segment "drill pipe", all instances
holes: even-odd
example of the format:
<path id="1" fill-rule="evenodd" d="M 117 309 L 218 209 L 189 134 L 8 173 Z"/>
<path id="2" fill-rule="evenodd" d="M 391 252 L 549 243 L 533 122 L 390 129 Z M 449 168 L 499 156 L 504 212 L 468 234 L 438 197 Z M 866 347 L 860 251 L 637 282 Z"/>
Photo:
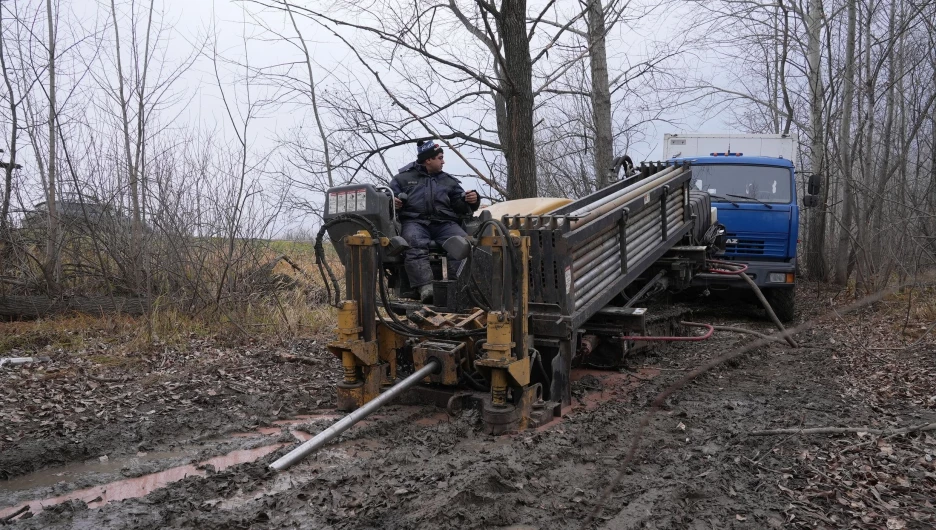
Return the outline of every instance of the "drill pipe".
<path id="1" fill-rule="evenodd" d="M 593 280 L 608 269 L 607 265 L 609 256 L 615 254 L 620 260 L 620 242 L 616 233 L 606 238 L 604 243 L 573 263 L 575 290 L 579 292 L 594 285 Z M 648 246 L 653 246 L 662 237 L 662 228 L 658 225 L 660 216 L 656 215 L 653 222 L 628 231 L 632 233 L 641 233 L 638 237 L 628 241 L 626 249 L 627 256 L 637 256 L 641 257 Z M 673 207 L 668 213 L 667 225 L 670 230 L 677 228 L 682 217 L 681 205 Z M 629 258 L 629 262 L 634 260 Z"/>
<path id="2" fill-rule="evenodd" d="M 612 225 L 605 230 L 591 237 L 579 247 L 573 251 L 573 260 L 577 260 L 582 256 L 595 248 L 608 238 L 618 233 L 618 230 L 616 226 Z"/>
<path id="3" fill-rule="evenodd" d="M 603 246 L 609 239 L 618 237 L 618 228 L 613 226 L 589 239 L 590 240 L 573 252 L 573 261 L 576 262 L 582 261 L 584 263 L 591 259 L 585 255 L 592 255 L 592 251 L 599 246 Z M 653 207 L 643 209 L 634 217 L 628 220 L 628 224 L 626 229 L 629 234 L 638 233 L 652 223 L 659 222 L 659 208 Z M 680 195 L 675 194 L 667 200 L 667 212 L 668 216 L 677 209 L 682 207 L 682 199 Z"/>
<path id="4" fill-rule="evenodd" d="M 598 258 L 596 259 L 587 266 L 588 271 L 574 281 L 574 285 L 577 290 L 594 278 L 604 272 L 608 263 L 616 263 L 620 269 L 621 253 L 619 245 L 610 248 Z"/>
<path id="5" fill-rule="evenodd" d="M 641 259 L 652 250 L 657 245 L 650 245 L 649 247 L 641 250 L 637 250 L 633 253 L 633 257 L 629 256 L 628 263 L 635 262 L 635 263 Z M 678 230 L 684 223 L 680 222 L 671 227 L 671 231 Z"/>
<path id="6" fill-rule="evenodd" d="M 655 208 L 653 214 L 644 219 L 632 226 L 627 226 L 626 231 L 629 237 L 633 237 L 641 233 L 645 230 L 659 224 L 660 222 L 660 213 L 659 208 Z M 668 203 L 666 214 L 667 218 L 671 217 L 674 213 L 679 212 L 681 215 L 683 207 L 681 203 Z"/>
<path id="7" fill-rule="evenodd" d="M 609 258 L 606 262 L 601 264 L 596 268 L 599 272 L 581 286 L 576 286 L 577 297 L 575 305 L 576 310 L 587 304 L 598 295 L 605 291 L 611 284 L 622 276 L 620 268 L 614 266 L 614 260 Z M 649 239 L 636 248 L 629 252 L 628 267 L 632 266 L 642 259 L 657 247 L 656 240 Z M 682 223 L 681 222 L 672 226 L 671 230 L 678 230 Z M 662 234 L 658 229 L 655 233 L 657 238 Z M 620 261 L 620 254 L 613 257 Z M 609 274 L 603 277 L 605 273 Z"/>
<path id="8" fill-rule="evenodd" d="M 620 236 L 619 229 L 613 225 L 610 229 L 599 234 L 599 236 L 577 250 L 573 254 L 574 269 L 578 270 L 591 261 L 596 255 L 596 248 L 598 253 L 603 253 L 607 246 L 609 241 L 618 241 Z M 627 225 L 626 230 L 628 234 L 640 233 L 647 227 L 654 223 L 659 223 L 659 209 L 649 208 L 641 212 L 637 218 Z"/>
<path id="9" fill-rule="evenodd" d="M 613 277 L 618 278 L 621 274 L 621 257 L 619 253 L 614 255 L 604 262 L 595 267 L 595 274 L 590 275 L 589 279 L 575 286 L 577 293 L 588 293 L 596 285 L 602 282 L 608 277 Z"/>
<path id="10" fill-rule="evenodd" d="M 645 227 L 644 230 L 627 242 L 628 252 L 630 254 L 632 248 L 636 245 L 640 245 L 652 238 L 651 234 L 655 234 L 657 238 L 661 236 L 662 228 L 658 217 L 655 224 Z M 672 231 L 677 223 L 682 220 L 682 212 L 678 210 L 674 210 L 668 213 L 666 224 L 668 231 Z"/>
<path id="11" fill-rule="evenodd" d="M 610 285 L 622 276 L 620 268 L 613 266 L 613 258 L 619 262 L 621 257 L 619 252 L 612 257 L 596 265 L 597 260 L 587 265 L 591 269 L 587 275 L 588 279 L 583 278 L 576 282 L 575 288 L 577 295 L 575 306 L 576 311 L 589 303 L 596 297 L 606 290 Z M 659 224 L 659 215 L 655 215 L 655 223 L 650 223 L 646 226 L 653 226 L 651 230 L 643 233 L 636 239 L 628 242 L 626 251 L 628 270 L 656 248 L 662 235 L 662 230 Z M 678 230 L 683 224 L 683 216 L 682 203 L 674 204 L 667 212 L 666 225 L 669 233 Z M 608 273 L 606 277 L 601 276 Z"/>
<path id="12" fill-rule="evenodd" d="M 640 237 L 627 243 L 626 254 L 628 258 L 628 263 L 632 262 L 632 257 L 636 255 L 643 250 L 649 245 L 655 245 L 662 241 L 662 229 L 658 226 L 657 226 L 641 235 Z"/>
<path id="13" fill-rule="evenodd" d="M 311 439 L 305 442 L 271 464 L 271 468 L 280 471 L 285 470 L 317 450 L 349 428 L 369 415 L 386 403 L 392 400 L 407 389 L 441 368 L 440 362 L 432 358 L 425 366 L 384 392 L 379 396 L 346 416 Z"/>
<path id="14" fill-rule="evenodd" d="M 593 288 L 589 289 L 581 299 L 576 299 L 575 308 L 577 310 L 588 303 L 597 296 L 604 292 L 614 282 L 622 276 L 619 269 L 614 274 L 610 275 L 605 278 Z"/>
<path id="15" fill-rule="evenodd" d="M 671 176 L 679 166 L 670 166 L 665 169 L 640 181 L 634 183 L 621 189 L 616 192 L 601 198 L 577 209 L 570 214 L 571 217 L 581 217 L 587 215 L 596 209 L 615 201 L 624 196 L 630 195 L 636 190 L 646 188 L 651 189 L 657 185 L 657 181 L 662 177 L 667 176 Z M 654 184 L 649 187 L 648 184 Z"/>
<path id="16" fill-rule="evenodd" d="M 597 247 L 603 245 L 610 237 L 617 237 L 619 229 L 615 226 L 610 226 L 603 231 L 593 235 L 573 251 L 573 260 L 578 261 L 585 255 L 589 253 Z M 659 218 L 659 209 L 654 207 L 649 207 L 641 210 L 627 221 L 627 232 L 640 231 L 651 222 L 653 217 Z M 667 200 L 667 208 L 668 212 L 682 204 L 682 194 L 672 194 Z"/>
<path id="17" fill-rule="evenodd" d="M 609 237 L 598 247 L 573 262 L 573 277 L 576 281 L 582 275 L 586 273 L 589 264 L 597 260 L 600 260 L 607 256 L 609 249 L 613 249 L 620 246 L 620 242 L 619 237 Z"/>
<path id="18" fill-rule="evenodd" d="M 664 182 L 669 180 L 678 174 L 675 166 L 668 168 L 645 180 L 634 184 L 584 207 L 580 208 L 571 214 L 571 216 L 580 218 L 572 223 L 572 228 L 576 229 L 586 224 L 594 219 L 635 198 L 658 187 Z"/>

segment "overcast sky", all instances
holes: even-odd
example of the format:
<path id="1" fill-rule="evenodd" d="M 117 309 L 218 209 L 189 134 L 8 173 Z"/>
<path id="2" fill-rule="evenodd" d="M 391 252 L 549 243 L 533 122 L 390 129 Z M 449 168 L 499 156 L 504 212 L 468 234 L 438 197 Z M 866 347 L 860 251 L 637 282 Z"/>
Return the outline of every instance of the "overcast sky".
<path id="1" fill-rule="evenodd" d="M 220 37 L 220 52 L 233 60 L 244 56 L 243 35 L 259 37 L 261 32 L 248 17 L 246 25 L 243 3 L 226 0 L 163 0 L 167 20 L 172 21 L 175 30 L 187 40 L 194 41 L 207 35 L 214 22 Z M 320 82 L 331 84 L 352 75 L 366 82 L 369 76 L 346 47 L 331 36 L 299 17 L 299 22 L 313 54 L 315 62 L 325 71 L 342 78 L 320 78 Z M 186 77 L 185 84 L 198 94 L 192 105 L 187 106 L 186 119 L 195 121 L 224 123 L 227 121 L 209 60 L 200 60 Z M 663 132 L 685 132 L 702 128 L 709 132 L 727 132 L 725 125 L 716 119 L 701 124 L 699 114 L 681 110 L 667 118 L 683 123 L 683 127 L 673 127 L 667 124 L 657 126 L 655 131 L 647 131 L 656 142 L 634 146 L 633 158 L 638 160 L 655 159 L 662 155 L 661 145 Z M 297 50 L 289 45 L 267 39 L 249 41 L 247 51 L 253 66 L 274 64 L 287 60 L 298 60 Z M 650 34 L 655 38 L 666 38 L 659 31 L 659 27 L 678 27 L 679 24 L 659 24 L 659 21 L 674 22 L 674 16 L 680 15 L 672 13 L 661 18 L 649 18 L 645 24 L 616 29 L 612 37 L 619 46 L 632 46 L 638 50 L 640 42 Z M 257 148 L 270 142 L 271 138 L 296 124 L 296 113 L 287 111 L 271 114 L 257 123 L 253 139 Z M 392 149 L 388 154 L 393 167 L 403 166 L 414 158 L 414 145 Z M 468 174 L 471 170 L 455 156 L 448 156 L 446 169 L 454 174 Z M 263 16 L 264 21 L 288 34 L 293 32 L 284 26 L 286 20 L 284 16 L 270 13 Z M 615 60 L 620 61 L 621 50 L 611 49 L 609 53 L 612 76 L 615 71 Z M 474 187 L 473 179 L 469 179 L 465 186 Z M 346 67 L 352 72 L 341 72 Z"/>
<path id="2" fill-rule="evenodd" d="M 156 0 L 156 7 L 166 28 L 165 63 L 170 67 L 181 62 L 199 45 L 206 46 L 202 55 L 173 87 L 179 98 L 174 108 L 161 111 L 162 119 L 173 119 L 180 129 L 191 126 L 233 138 L 234 129 L 223 104 L 222 91 L 235 114 L 233 122 L 238 124 L 247 108 L 242 63 L 248 60 L 252 68 L 267 67 L 300 60 L 301 56 L 294 45 L 265 31 L 250 14 L 260 11 L 254 3 L 231 0 Z M 339 90 L 351 80 L 358 86 L 371 88 L 377 99 L 387 99 L 347 46 L 300 15 L 297 19 L 312 54 L 319 88 Z M 627 60 L 637 62 L 653 40 L 664 41 L 677 36 L 692 18 L 686 3 L 679 7 L 670 6 L 633 24 L 616 26 L 609 36 L 609 69 L 613 78 Z M 259 159 L 276 146 L 276 141 L 300 125 L 312 136 L 317 134 L 308 109 L 299 112 L 294 105 L 268 110 L 253 121 L 247 140 L 253 155 Z M 629 153 L 637 161 L 658 159 L 662 154 L 661 145 L 664 133 L 703 130 L 707 132 L 729 132 L 721 120 L 700 121 L 701 113 L 682 108 L 662 117 L 682 126 L 661 123 L 645 125 L 646 142 L 635 144 Z M 74 34 L 110 26 L 109 2 L 100 0 L 63 0 L 61 5 L 78 21 Z M 386 156 L 389 167 L 396 169 L 415 159 L 415 144 L 390 149 Z M 291 38 L 295 34 L 283 12 L 266 12 L 259 17 L 261 22 Z M 472 172 L 456 155 L 448 153 L 446 170 L 455 175 L 467 175 Z M 253 85 L 249 93 L 254 100 L 270 96 L 277 88 Z M 210 57 L 216 34 L 218 54 L 224 59 L 218 65 L 221 80 L 220 87 Z M 480 181 L 469 176 L 462 181 L 465 188 L 487 191 Z M 394 86 L 394 74 L 373 63 L 390 86 Z M 578 2 L 561 0 L 554 5 L 566 10 L 577 10 Z M 620 105 L 615 111 L 618 119 L 628 118 L 629 108 Z M 310 0 L 300 5 L 329 7 L 331 3 Z M 123 40 L 128 32 L 124 17 L 121 22 Z M 416 61 L 412 68 L 426 68 L 424 61 Z M 468 153 L 478 168 L 486 167 Z M 137 9 L 144 9 L 146 2 L 136 2 Z M 118 8 L 123 10 L 130 4 L 118 2 Z M 696 55 L 696 67 L 705 68 Z M 360 42 L 353 35 L 343 32 L 355 42 Z M 536 0 L 530 0 L 531 10 L 535 9 Z M 633 7 L 642 0 L 632 0 Z"/>

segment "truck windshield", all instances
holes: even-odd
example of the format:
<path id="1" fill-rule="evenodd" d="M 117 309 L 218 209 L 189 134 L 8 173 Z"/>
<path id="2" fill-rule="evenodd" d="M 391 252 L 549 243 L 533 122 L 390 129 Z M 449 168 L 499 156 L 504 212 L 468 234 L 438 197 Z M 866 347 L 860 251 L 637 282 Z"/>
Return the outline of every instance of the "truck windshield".
<path id="1" fill-rule="evenodd" d="M 693 188 L 715 195 L 730 196 L 735 202 L 758 202 L 786 204 L 791 203 L 791 177 L 789 168 L 727 164 L 725 165 L 692 165 Z"/>

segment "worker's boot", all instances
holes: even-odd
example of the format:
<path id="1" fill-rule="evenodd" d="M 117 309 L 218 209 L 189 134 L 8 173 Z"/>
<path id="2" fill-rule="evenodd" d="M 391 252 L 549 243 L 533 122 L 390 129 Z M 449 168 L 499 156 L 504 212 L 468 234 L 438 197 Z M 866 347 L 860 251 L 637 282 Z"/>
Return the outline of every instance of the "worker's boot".
<path id="1" fill-rule="evenodd" d="M 419 287 L 418 290 L 420 297 L 420 301 L 423 303 L 428 303 L 432 301 L 433 297 L 433 290 L 431 282 L 430 284 L 426 284 Z"/>

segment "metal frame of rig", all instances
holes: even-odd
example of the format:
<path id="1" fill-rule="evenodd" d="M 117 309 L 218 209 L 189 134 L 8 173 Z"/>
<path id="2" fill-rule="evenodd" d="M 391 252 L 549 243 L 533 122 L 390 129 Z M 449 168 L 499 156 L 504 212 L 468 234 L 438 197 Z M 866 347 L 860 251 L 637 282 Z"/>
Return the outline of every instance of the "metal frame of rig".
<path id="1" fill-rule="evenodd" d="M 648 310 L 637 306 L 647 294 L 685 289 L 713 255 L 725 247 L 707 194 L 691 189 L 691 164 L 650 163 L 636 168 L 622 181 L 541 215 L 516 210 L 495 220 L 483 212 L 469 223 L 470 238 L 451 238 L 433 254 L 442 264 L 442 279 L 434 282 L 435 303 L 431 307 L 391 295 L 407 291 L 402 252 L 406 247 L 394 217 L 391 195 L 368 184 L 329 189 L 325 220 L 316 242 L 317 257 L 338 311 L 337 337 L 327 348 L 342 360 L 344 379 L 338 386 L 338 409 L 366 414 L 407 388 L 423 402 L 432 401 L 456 410 L 477 403 L 486 433 L 496 434 L 526 429 L 549 422 L 571 403 L 571 373 L 574 355 L 593 350 L 598 342 L 614 347 L 608 364 L 619 362 L 637 344 L 628 339 L 648 334 Z M 345 267 L 345 297 L 341 298 L 341 285 L 327 265 L 322 240 L 326 230 Z M 465 259 L 461 273 L 454 279 L 444 275 L 446 258 Z M 500 211 L 509 211 L 513 201 L 509 201 L 498 205 Z"/>

